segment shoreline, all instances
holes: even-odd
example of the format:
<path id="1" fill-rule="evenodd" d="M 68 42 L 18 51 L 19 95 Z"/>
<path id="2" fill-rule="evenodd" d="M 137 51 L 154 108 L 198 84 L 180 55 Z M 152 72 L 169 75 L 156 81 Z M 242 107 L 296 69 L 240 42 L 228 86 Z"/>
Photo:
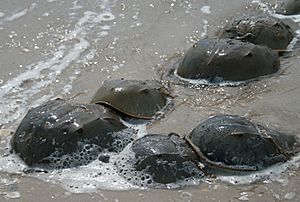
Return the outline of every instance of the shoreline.
<path id="1" fill-rule="evenodd" d="M 202 37 L 213 36 L 226 20 L 243 13 L 253 13 L 262 11 L 255 9 L 255 5 L 249 6 L 250 1 L 215 2 L 211 1 L 199 2 L 195 0 L 184 3 L 176 1 L 146 2 L 140 2 L 133 0 L 124 1 L 118 0 L 111 10 L 113 20 L 102 23 L 93 13 L 84 15 L 85 11 L 78 8 L 81 13 L 71 16 L 72 21 L 68 23 L 69 17 L 64 11 L 66 5 L 70 7 L 74 6 L 70 0 L 60 4 L 56 1 L 41 2 L 37 1 L 37 8 L 29 1 L 20 4 L 16 1 L 10 6 L 9 0 L 2 5 L 7 8 L 17 7 L 17 14 L 31 6 L 27 14 L 9 23 L 1 25 L 6 32 L 0 33 L 4 42 L 11 45 L 0 44 L 0 60 L 5 70 L 0 78 L 4 83 L 11 80 L 26 70 L 21 68 L 42 61 L 41 66 L 51 61 L 51 53 L 57 53 L 58 60 L 48 66 L 59 65 L 66 69 L 54 69 L 50 71 L 46 67 L 40 74 L 46 76 L 61 70 L 56 76 L 54 82 L 45 87 L 35 78 L 24 80 L 23 88 L 15 94 L 5 94 L 6 103 L 12 104 L 12 111 L 5 116 L 13 119 L 8 123 L 2 123 L 5 129 L 16 129 L 18 123 L 29 106 L 35 106 L 45 100 L 56 97 L 68 98 L 78 94 L 72 101 L 83 102 L 88 102 L 96 90 L 104 80 L 121 78 L 142 80 L 147 79 L 159 79 L 158 68 L 166 66 L 174 54 L 185 51 L 196 40 Z M 283 130 L 295 134 L 300 130 L 299 122 L 300 114 L 298 107 L 300 103 L 300 88 L 297 81 L 300 77 L 298 49 L 292 58 L 281 58 L 282 68 L 287 70 L 283 75 L 252 83 L 245 87 L 224 87 L 216 89 L 186 89 L 181 86 L 174 86 L 174 93 L 178 98 L 175 104 L 176 109 L 169 114 L 163 119 L 147 127 L 148 133 L 164 133 L 175 132 L 183 135 L 189 132 L 192 128 L 212 114 L 225 113 L 244 115 L 258 122 L 275 129 Z M 160 189 L 117 191 L 99 190 L 92 193 L 75 194 L 66 191 L 57 184 L 48 183 L 25 175 L 1 173 L 0 201 L 14 200 L 25 201 L 138 201 L 238 201 L 279 201 L 283 200 L 296 201 L 300 200 L 299 176 L 300 170 L 296 167 L 283 173 L 279 179 L 263 180 L 253 184 L 243 185 L 230 185 L 219 180 L 202 183 L 198 186 L 190 186 L 172 190 Z M 31 28 L 20 28 L 27 38 L 22 39 L 22 33 L 12 38 L 8 36 L 13 30 L 17 30 L 25 22 L 29 23 Z M 28 46 L 20 46 L 14 47 L 12 39 L 18 40 L 24 45 L 28 38 Z M 7 145 L 7 138 L 1 137 L 1 154 Z M 35 38 L 39 33 L 43 33 L 43 37 L 33 42 L 30 37 Z M 87 6 L 89 10 L 94 10 L 93 5 L 81 5 L 79 0 L 78 6 Z M 0 11 L 6 15 L 0 17 L 0 21 L 8 16 L 8 12 Z M 80 36 L 74 37 L 67 34 L 76 32 Z M 83 23 L 82 29 L 75 26 L 79 22 Z M 75 44 L 80 44 L 78 51 Z M 17 105 L 20 100 L 23 105 Z M 15 58 L 12 62 L 10 55 Z M 64 41 L 62 37 L 70 39 Z M 74 57 L 65 57 L 69 54 Z M 35 16 L 41 17 L 39 21 Z M 40 48 L 35 49 L 35 44 Z M 49 46 L 50 40 L 53 44 Z M 33 91 L 34 96 L 30 96 Z M 5 109 L 0 107 L 0 111 Z"/>

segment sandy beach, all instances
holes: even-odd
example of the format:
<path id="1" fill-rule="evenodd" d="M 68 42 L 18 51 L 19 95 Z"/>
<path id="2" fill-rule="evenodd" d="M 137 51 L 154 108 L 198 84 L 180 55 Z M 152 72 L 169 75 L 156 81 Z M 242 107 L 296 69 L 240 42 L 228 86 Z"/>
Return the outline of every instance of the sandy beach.
<path id="1" fill-rule="evenodd" d="M 128 201 L 288 201 L 300 201 L 299 156 L 283 166 L 274 166 L 274 175 L 269 176 L 262 174 L 258 181 L 252 182 L 256 178 L 256 174 L 239 180 L 249 181 L 238 185 L 232 184 L 236 179 L 232 177 L 207 179 L 199 184 L 173 189 L 131 189 L 118 187 L 118 183 L 104 184 L 76 190 L 68 189 L 72 177 L 80 179 L 80 171 L 65 178 L 58 173 L 54 176 L 30 175 L 21 172 L 22 165 L 17 161 L 7 159 L 10 138 L 29 109 L 51 99 L 60 98 L 83 103 L 88 103 L 101 84 L 106 80 L 122 78 L 144 80 L 160 79 L 163 71 L 176 62 L 193 43 L 202 38 L 209 37 L 216 37 L 218 30 L 234 17 L 244 14 L 256 15 L 270 11 L 267 7 L 276 1 L 270 0 L 266 3 L 262 1 L 240 0 L 223 1 L 203 0 L 153 0 L 149 1 L 127 0 L 23 0 L 1 0 L 0 5 L 0 121 L 0 149 L 2 156 L 0 160 L 0 201 L 113 201 L 117 202 Z M 188 88 L 178 85 L 172 85 L 172 92 L 175 98 L 174 109 L 166 114 L 165 118 L 148 125 L 145 129 L 147 133 L 164 133 L 175 132 L 183 136 L 188 133 L 199 123 L 212 115 L 223 113 L 244 116 L 256 122 L 282 132 L 300 137 L 300 87 L 299 83 L 300 75 L 300 53 L 299 48 L 296 44 L 285 56 L 280 58 L 281 68 L 279 72 L 267 78 L 237 87 L 222 87 Z M 300 25 L 290 19 L 282 19 L 296 31 L 300 29 Z M 94 183 L 86 181 L 85 185 Z"/>

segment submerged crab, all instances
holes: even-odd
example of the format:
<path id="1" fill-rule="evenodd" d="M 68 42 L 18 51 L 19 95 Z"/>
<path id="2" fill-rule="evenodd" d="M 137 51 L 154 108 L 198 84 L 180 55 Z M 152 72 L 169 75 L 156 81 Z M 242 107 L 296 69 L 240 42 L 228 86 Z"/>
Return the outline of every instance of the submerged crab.
<path id="1" fill-rule="evenodd" d="M 168 102 L 168 97 L 170 96 L 165 87 L 160 84 L 156 81 L 148 81 L 128 80 L 124 80 L 115 80 L 107 81 L 101 86 L 92 99 L 92 103 L 108 105 L 110 107 L 130 117 L 142 119 L 151 119 L 160 112 L 167 106 Z"/>
<path id="2" fill-rule="evenodd" d="M 269 75 L 279 70 L 279 62 L 278 55 L 268 47 L 253 44 L 232 39 L 203 39 L 193 45 L 186 53 L 183 59 L 178 66 L 177 73 L 180 77 L 188 79 L 203 79 L 213 83 L 218 83 L 226 81 L 244 81 L 256 78 L 260 76 Z"/>
<path id="3" fill-rule="evenodd" d="M 287 0 L 283 1 L 279 2 L 281 3 L 276 4 L 276 12 L 280 14 L 286 15 L 290 15 L 299 14 L 300 12 L 300 1 L 298 0 Z"/>
<path id="4" fill-rule="evenodd" d="M 114 142 L 132 138 L 123 134 L 114 133 L 127 127 L 120 122 L 118 117 L 102 106 L 91 104 L 71 104 L 58 99 L 57 100 L 49 101 L 42 105 L 31 109 L 24 118 L 12 138 L 11 143 L 13 151 L 19 155 L 28 165 L 43 164 L 51 164 L 51 157 L 58 159 L 67 154 L 72 154 L 81 151 L 81 154 L 75 155 L 75 159 L 66 158 L 70 161 L 63 162 L 65 167 L 79 165 L 83 162 L 89 162 L 96 159 L 99 152 L 104 150 L 115 151 L 120 149 L 114 147 Z M 57 161 L 52 163 L 57 163 Z"/>
<path id="5" fill-rule="evenodd" d="M 219 115 L 208 119 L 199 125 L 185 138 L 197 152 L 200 158 L 202 163 L 206 165 L 215 172 L 238 171 L 257 171 L 280 162 L 284 162 L 289 159 L 298 146 L 294 136 L 287 135 L 251 122 L 245 118 L 237 116 L 227 115 Z"/>
<path id="6" fill-rule="evenodd" d="M 133 155 L 126 162 L 127 165 L 118 165 L 120 174 L 124 176 L 125 172 L 125 178 L 130 178 L 131 180 L 138 175 L 135 171 L 140 171 L 146 175 L 141 178 L 146 179 L 147 177 L 147 185 L 154 183 L 167 184 L 193 177 L 198 178 L 203 176 L 203 172 L 199 170 L 195 163 L 198 157 L 191 147 L 181 138 L 176 134 L 172 133 L 168 135 L 158 134 L 150 134 L 143 137 L 133 142 L 131 149 L 132 149 Z M 127 173 L 131 171 L 132 172 L 131 176 Z"/>
<path id="7" fill-rule="evenodd" d="M 232 20 L 220 33 L 219 38 L 226 38 L 237 39 L 250 42 L 259 45 L 266 45 L 271 48 L 277 50 L 282 50 L 286 48 L 289 44 L 293 38 L 293 33 L 290 27 L 278 19 L 268 16 L 243 16 Z"/>

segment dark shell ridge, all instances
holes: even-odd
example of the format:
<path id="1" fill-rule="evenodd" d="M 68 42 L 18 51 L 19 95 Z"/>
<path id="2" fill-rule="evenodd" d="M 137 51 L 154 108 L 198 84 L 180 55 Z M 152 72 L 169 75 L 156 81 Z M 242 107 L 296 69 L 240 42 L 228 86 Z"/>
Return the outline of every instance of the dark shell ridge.
<path id="1" fill-rule="evenodd" d="M 288 160 L 297 146 L 295 137 L 284 134 L 253 123 L 243 117 L 227 115 L 220 115 L 211 118 L 198 125 L 186 138 L 198 154 L 203 163 L 214 169 L 242 171 L 255 171 L 260 170 L 280 162 L 284 162 Z"/>

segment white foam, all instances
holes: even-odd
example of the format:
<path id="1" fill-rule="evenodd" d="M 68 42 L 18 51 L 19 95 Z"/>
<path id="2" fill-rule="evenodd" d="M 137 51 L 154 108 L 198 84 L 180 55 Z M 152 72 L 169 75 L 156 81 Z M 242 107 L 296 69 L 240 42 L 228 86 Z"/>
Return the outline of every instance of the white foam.
<path id="1" fill-rule="evenodd" d="M 150 176 L 140 171 L 135 171 L 131 169 L 129 160 L 135 159 L 134 154 L 131 149 L 131 142 L 119 153 L 107 152 L 103 152 L 100 156 L 110 156 L 109 161 L 105 163 L 97 159 L 87 165 L 72 168 L 52 170 L 47 170 L 40 169 L 44 172 L 29 172 L 29 176 L 38 178 L 44 181 L 53 183 L 59 185 L 68 191 L 74 193 L 82 193 L 95 192 L 100 189 L 105 190 L 122 190 L 143 189 L 149 185 L 147 180 L 151 180 L 150 184 L 154 184 Z M 16 155 L 11 154 L 0 159 L 0 170 L 9 173 L 22 173 L 25 171 L 31 171 Z M 181 186 L 192 185 L 198 185 L 201 179 L 191 179 L 187 180 L 184 180 L 177 183 L 168 184 L 167 186 L 157 185 L 167 188 L 177 188 Z M 138 133 L 134 135 L 133 139 L 137 139 L 146 135 L 146 123 L 134 125 L 124 121 L 122 122 L 128 126 L 134 126 L 134 130 L 138 130 Z M 63 159 L 67 158 L 63 157 L 55 161 L 58 167 L 63 163 Z M 120 170 L 120 166 L 125 169 L 129 169 L 124 172 Z M 39 168 L 34 168 L 33 170 L 39 171 Z M 131 180 L 127 179 L 131 178 Z"/>
<path id="2" fill-rule="evenodd" d="M 150 176 L 140 171 L 133 170 L 131 166 L 135 159 L 134 154 L 131 148 L 132 142 L 125 147 L 121 145 L 123 150 L 119 153 L 107 152 L 102 153 L 101 156 L 109 156 L 109 161 L 106 163 L 99 160 L 98 159 L 88 164 L 88 165 L 65 169 L 51 170 L 46 173 L 44 172 L 37 172 L 29 173 L 30 176 L 35 177 L 44 181 L 54 183 L 59 185 L 68 191 L 74 193 L 82 193 L 95 192 L 99 189 L 108 190 L 120 190 L 143 189 L 150 186 L 162 187 L 172 189 L 178 188 L 184 186 L 198 185 L 206 179 L 199 178 L 192 178 L 165 185 L 158 184 L 151 181 L 149 185 Z M 267 182 L 277 181 L 286 184 L 287 179 L 282 179 L 282 173 L 289 169 L 294 169 L 299 167 L 300 163 L 300 155 L 298 154 L 289 161 L 284 163 L 278 164 L 261 171 L 245 175 L 219 176 L 218 179 L 231 184 L 247 184 L 263 180 Z M 7 156 L 0 158 L 0 171 L 11 173 L 22 173 L 29 169 L 16 155 L 12 154 Z M 139 130 L 133 137 L 135 139 L 141 138 L 147 134 L 146 128 L 146 124 L 139 124 L 135 125 L 123 121 L 123 123 L 130 127 L 134 126 L 134 128 L 129 130 Z M 123 168 L 123 172 L 119 170 Z M 126 129 L 124 132 L 127 133 Z"/>
<path id="3" fill-rule="evenodd" d="M 200 8 L 200 9 L 202 13 L 207 14 L 211 14 L 210 8 L 211 7 L 206 5 Z"/>
<path id="4" fill-rule="evenodd" d="M 180 80 L 184 81 L 193 85 L 195 85 L 195 87 L 203 85 L 208 86 L 217 86 L 215 85 L 222 86 L 238 86 L 250 81 L 252 81 L 251 80 L 236 82 L 222 81 L 214 83 L 209 82 L 208 80 L 202 79 L 190 79 L 184 78 L 179 75 L 178 76 L 177 69 L 174 71 L 174 75 L 180 79 Z"/>
<path id="5" fill-rule="evenodd" d="M 75 2 L 74 0 L 72 4 L 74 5 L 70 8 L 74 10 L 75 10 L 83 8 L 83 6 L 79 4 L 81 4 L 85 3 L 81 0 L 75 0 Z"/>
<path id="6" fill-rule="evenodd" d="M 11 192 L 7 192 L 5 196 L 5 198 L 12 199 L 17 199 L 21 197 L 21 194 L 17 191 L 13 191 Z"/>
<path id="7" fill-rule="evenodd" d="M 0 18 L 6 15 L 4 14 L 6 13 L 0 12 L 0 13 Z"/>
<path id="8" fill-rule="evenodd" d="M 114 134 L 124 142 L 120 142 L 117 138 L 115 146 L 121 149 L 121 153 L 105 152 L 99 155 L 110 156 L 109 163 L 105 163 L 97 159 L 87 165 L 71 168 L 46 171 L 48 172 L 34 172 L 28 174 L 32 177 L 35 177 L 44 181 L 57 184 L 64 188 L 68 191 L 74 193 L 82 193 L 95 192 L 99 189 L 110 190 L 121 190 L 138 189 L 139 187 L 129 182 L 118 174 L 116 165 L 116 161 L 121 158 L 126 157 L 128 148 L 128 143 L 134 139 L 140 138 L 146 134 L 146 123 L 140 124 L 131 124 L 122 120 L 122 122 L 129 128 Z M 11 173 L 22 173 L 29 169 L 18 156 L 14 154 L 10 154 L 10 155 L 0 158 L 0 171 Z M 55 160 L 55 155 L 48 159 L 55 161 L 55 166 L 59 167 L 63 167 L 64 163 L 64 159 L 68 159 L 72 158 L 72 155 L 66 155 Z M 4 133 L 10 134 L 9 131 L 1 131 Z M 77 163 L 74 161 L 70 161 L 70 163 Z M 92 151 L 93 147 L 90 147 L 90 151 Z M 83 155 L 84 158 L 89 155 Z M 129 141 L 128 137 L 132 138 Z M 88 153 L 93 155 L 93 152 Z M 10 147 L 8 143 L 7 148 Z M 7 137 L 11 137 L 8 134 Z M 79 153 L 76 155 L 80 155 L 80 151 Z M 73 156 L 77 159 L 75 155 Z"/>
<path id="9" fill-rule="evenodd" d="M 42 14 L 42 16 L 47 17 L 49 16 L 49 12 L 46 12 Z"/>
<path id="10" fill-rule="evenodd" d="M 122 190 L 137 189 L 138 187 L 130 183 L 122 177 L 118 175 L 117 170 L 115 163 L 117 159 L 122 158 L 124 152 L 119 154 L 111 152 L 105 152 L 101 154 L 110 157 L 109 162 L 105 163 L 97 159 L 85 166 L 82 166 L 64 169 L 50 170 L 46 171 L 41 169 L 46 172 L 31 172 L 27 175 L 38 178 L 44 181 L 54 183 L 60 185 L 68 191 L 74 193 L 82 193 L 95 192 L 99 189 L 110 190 Z M 21 173 L 29 169 L 16 155 L 12 154 L 7 156 L 0 158 L 0 170 L 5 172 L 12 173 Z M 39 167 L 34 169 L 38 171 Z"/>
<path id="11" fill-rule="evenodd" d="M 201 36 L 202 38 L 206 36 L 207 34 L 208 28 L 209 24 L 208 26 L 208 21 L 207 20 L 203 20 L 204 25 L 203 26 L 203 33 L 202 31 Z"/>
<path id="12" fill-rule="evenodd" d="M 132 128 L 137 131 L 136 138 L 140 138 L 146 135 L 147 133 L 147 123 L 137 124 L 132 124 L 121 119 L 121 122 L 126 126 L 129 128 Z"/>
<path id="13" fill-rule="evenodd" d="M 285 194 L 284 198 L 288 200 L 291 200 L 295 198 L 296 194 L 295 192 L 290 192 L 286 194 Z"/>
<path id="14" fill-rule="evenodd" d="M 282 177 L 282 173 L 290 168 L 294 168 L 297 167 L 298 169 L 300 162 L 300 155 L 298 154 L 297 156 L 293 157 L 290 161 L 272 166 L 266 169 L 259 172 L 255 172 L 248 175 L 240 176 L 242 175 L 237 176 L 233 175 L 234 176 L 219 176 L 218 178 L 223 181 L 233 184 L 249 184 L 255 182 L 259 180 L 266 180 L 277 181 L 282 182 L 281 175 Z"/>
<path id="15" fill-rule="evenodd" d="M 54 96 L 53 91 L 32 102 L 29 97 L 37 94 L 52 84 L 64 70 L 68 68 L 72 62 L 92 59 L 96 52 L 94 49 L 87 51 L 90 45 L 86 37 L 93 27 L 97 26 L 102 22 L 113 20 L 116 18 L 107 11 L 101 14 L 90 11 L 86 11 L 83 15 L 77 22 L 74 28 L 70 33 L 65 35 L 64 39 L 57 50 L 51 53 L 48 58 L 39 61 L 26 67 L 28 70 L 20 74 L 0 86 L 0 98 L 2 102 L 0 105 L 0 119 L 12 121 L 24 115 L 26 107 L 38 105 Z M 119 154 L 113 153 L 103 153 L 111 157 L 108 163 L 106 163 L 96 160 L 88 165 L 79 167 L 60 170 L 56 170 L 46 173 L 35 173 L 30 175 L 48 182 L 52 182 L 58 184 L 73 193 L 94 192 L 99 189 L 122 190 L 136 189 L 140 187 L 130 183 L 117 173 L 115 162 L 119 159 L 126 156 L 129 146 L 127 146 L 124 151 Z M 277 180 L 281 173 L 294 164 L 298 166 L 300 157 L 298 156 L 289 162 L 275 166 L 269 169 L 247 176 L 234 176 L 220 177 L 220 179 L 231 183 L 249 183 L 269 176 L 269 172 L 272 171 L 271 179 Z M 22 171 L 28 168 L 19 158 L 14 155 L 10 155 L 5 157 L 0 158 L 0 170 L 12 173 L 23 173 Z M 140 124 L 135 127 L 138 131 L 136 139 L 142 137 L 147 133 L 146 128 L 146 124 Z M 190 185 L 197 185 L 200 181 L 193 180 L 180 183 Z M 22 85 L 30 80 L 35 84 L 27 88 Z M 81 70 L 78 70 L 74 75 L 70 76 L 70 80 L 74 81 Z M 69 84 L 64 86 L 65 92 L 69 92 L 73 85 Z M 181 185 L 177 184 L 168 185 L 168 188 L 175 188 Z M 67 46 L 66 40 L 69 42 L 75 39 L 77 42 Z M 134 125 L 124 122 L 128 127 L 133 127 Z M 44 74 L 44 70 L 50 71 L 50 73 Z M 207 81 L 201 81 L 207 85 Z M 53 0 L 48 0 L 48 2 L 53 2 Z M 13 196 L 18 196 L 16 192 Z"/>
<path id="16" fill-rule="evenodd" d="M 13 154 L 3 157 L 0 158 L 0 170 L 5 172 L 6 171 L 10 173 L 22 173 L 23 170 L 27 167 L 19 157 Z"/>
<path id="17" fill-rule="evenodd" d="M 36 95 L 49 86 L 51 86 L 63 72 L 66 69 L 86 51 L 90 45 L 86 38 L 89 32 L 100 23 L 109 21 L 115 19 L 113 14 L 109 13 L 108 9 L 101 13 L 89 11 L 85 11 L 83 16 L 79 18 L 73 30 L 64 36 L 60 46 L 48 56 L 48 58 L 27 66 L 27 70 L 4 83 L 0 88 L 0 98 L 2 102 L 0 105 L 0 120 L 6 120 L 7 123 L 20 118 L 26 112 L 27 108 L 34 105 L 29 105 L 29 100 L 32 96 Z M 23 87 L 23 84 L 29 81 L 34 84 L 29 87 Z M 70 41 L 77 41 L 70 45 L 65 45 L 65 43 Z M 68 86 L 66 91 L 71 90 L 70 86 Z M 51 72 L 49 73 L 42 73 L 46 70 Z"/>
<path id="18" fill-rule="evenodd" d="M 135 156 L 135 154 L 132 150 L 132 143 L 131 143 L 121 152 L 119 156 L 118 157 L 117 155 L 115 160 L 118 173 L 119 174 L 124 178 L 131 182 L 132 184 L 140 189 L 146 188 L 148 187 L 165 188 L 172 189 L 179 188 L 183 186 L 195 185 L 199 185 L 199 184 L 202 180 L 201 176 L 200 176 L 196 178 L 192 177 L 177 181 L 178 182 L 172 183 L 166 184 L 166 185 L 158 183 L 153 180 L 151 175 L 147 173 L 142 171 L 138 171 L 134 169 L 134 165 L 136 164 L 138 160 Z M 189 168 L 187 167 L 187 169 L 191 169 Z"/>
<path id="19" fill-rule="evenodd" d="M 11 16 L 6 18 L 5 20 L 8 21 L 12 21 L 19 18 L 23 16 L 27 13 L 28 9 L 23 9 L 25 10 L 22 10 L 16 13 Z"/>
<path id="20" fill-rule="evenodd" d="M 33 3 L 28 7 L 30 8 L 26 8 L 16 12 L 12 14 L 12 15 L 5 18 L 1 21 L 0 20 L 0 25 L 1 25 L 5 22 L 10 22 L 20 18 L 24 16 L 29 12 L 36 8 L 37 7 L 37 3 Z M 4 16 L 4 15 L 5 14 L 0 12 L 0 17 Z M 1 15 L 2 13 L 2 16 Z"/>
<path id="21" fill-rule="evenodd" d="M 258 4 L 261 10 L 265 11 L 269 10 L 268 5 L 262 2 L 260 1 L 262 0 L 253 0 L 252 3 L 254 3 Z"/>

